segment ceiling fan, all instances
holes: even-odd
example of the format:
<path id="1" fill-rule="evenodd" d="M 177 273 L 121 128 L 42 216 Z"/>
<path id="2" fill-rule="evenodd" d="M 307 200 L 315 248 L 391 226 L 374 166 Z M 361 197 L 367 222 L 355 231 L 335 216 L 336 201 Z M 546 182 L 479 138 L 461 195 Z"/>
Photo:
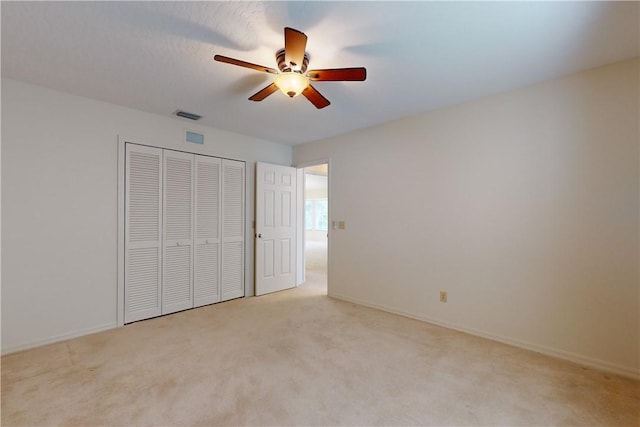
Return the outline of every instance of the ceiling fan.
<path id="1" fill-rule="evenodd" d="M 220 55 L 215 55 L 214 60 L 276 75 L 273 82 L 253 95 L 248 99 L 254 101 L 261 101 L 279 89 L 288 96 L 292 98 L 300 94 L 304 95 L 318 110 L 327 106 L 331 103 L 311 85 L 309 81 L 364 81 L 366 77 L 366 71 L 365 67 L 332 69 L 319 69 L 307 71 L 309 60 L 309 54 L 305 52 L 307 40 L 307 36 L 303 33 L 292 28 L 284 27 L 285 47 L 276 52 L 276 59 L 279 70 Z"/>

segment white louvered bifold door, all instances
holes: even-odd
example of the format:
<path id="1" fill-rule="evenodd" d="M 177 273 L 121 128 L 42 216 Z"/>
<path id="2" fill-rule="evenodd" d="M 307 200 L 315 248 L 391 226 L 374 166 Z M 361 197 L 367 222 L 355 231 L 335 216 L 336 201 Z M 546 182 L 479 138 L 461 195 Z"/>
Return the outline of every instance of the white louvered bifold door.
<path id="1" fill-rule="evenodd" d="M 220 284 L 220 245 L 221 169 L 222 159 L 205 156 L 195 155 L 195 241 L 194 248 L 195 252 L 194 265 L 194 306 L 196 307 L 221 301 Z"/>
<path id="2" fill-rule="evenodd" d="M 164 150 L 164 170 L 163 249 L 162 314 L 167 314 L 193 307 L 193 287 L 192 283 L 193 275 L 193 197 L 194 155 L 186 153 Z"/>
<path id="3" fill-rule="evenodd" d="M 126 323 L 161 315 L 161 238 L 162 216 L 162 150 L 157 148 L 138 146 L 126 144 L 125 197 L 125 281 L 124 322 Z"/>
<path id="4" fill-rule="evenodd" d="M 221 271 L 221 300 L 223 301 L 244 296 L 244 212 L 245 163 L 223 159 L 222 164 L 223 171 L 222 176 L 222 248 Z"/>

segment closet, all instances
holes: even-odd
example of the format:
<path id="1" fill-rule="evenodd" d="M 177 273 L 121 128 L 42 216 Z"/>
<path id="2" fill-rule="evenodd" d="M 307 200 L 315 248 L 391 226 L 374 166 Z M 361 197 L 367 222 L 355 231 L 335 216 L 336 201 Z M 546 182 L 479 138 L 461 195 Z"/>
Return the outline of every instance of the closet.
<path id="1" fill-rule="evenodd" d="M 244 188 L 245 166 L 243 162 L 127 143 L 125 150 L 125 197 L 124 324 L 135 321 L 244 296 Z"/>

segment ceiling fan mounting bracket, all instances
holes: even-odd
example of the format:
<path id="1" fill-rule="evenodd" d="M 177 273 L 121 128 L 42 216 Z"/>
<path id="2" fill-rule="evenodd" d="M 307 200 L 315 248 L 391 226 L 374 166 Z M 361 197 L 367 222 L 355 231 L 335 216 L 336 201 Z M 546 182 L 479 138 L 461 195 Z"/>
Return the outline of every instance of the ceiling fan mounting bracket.
<path id="1" fill-rule="evenodd" d="M 285 49 L 283 48 L 276 52 L 276 60 L 279 68 L 281 72 L 298 72 L 302 74 L 306 72 L 310 58 L 309 54 L 305 51 L 302 63 L 303 64 L 287 63 L 285 57 Z"/>

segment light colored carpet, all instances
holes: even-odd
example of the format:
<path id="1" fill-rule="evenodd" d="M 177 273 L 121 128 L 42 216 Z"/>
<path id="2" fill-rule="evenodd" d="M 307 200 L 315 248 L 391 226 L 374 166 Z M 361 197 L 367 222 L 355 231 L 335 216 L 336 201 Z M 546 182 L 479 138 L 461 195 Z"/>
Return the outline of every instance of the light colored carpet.
<path id="1" fill-rule="evenodd" d="M 327 239 L 321 241 L 305 240 L 305 280 L 304 287 L 313 287 L 327 295 Z"/>
<path id="2" fill-rule="evenodd" d="M 140 322 L 120 328 L 2 357 L 2 422 L 3 426 L 22 425 L 570 425 L 637 426 L 640 420 L 639 382 L 598 372 L 538 354 L 379 311 L 328 298 L 315 286 L 306 286 L 261 297 L 241 299 Z"/>

